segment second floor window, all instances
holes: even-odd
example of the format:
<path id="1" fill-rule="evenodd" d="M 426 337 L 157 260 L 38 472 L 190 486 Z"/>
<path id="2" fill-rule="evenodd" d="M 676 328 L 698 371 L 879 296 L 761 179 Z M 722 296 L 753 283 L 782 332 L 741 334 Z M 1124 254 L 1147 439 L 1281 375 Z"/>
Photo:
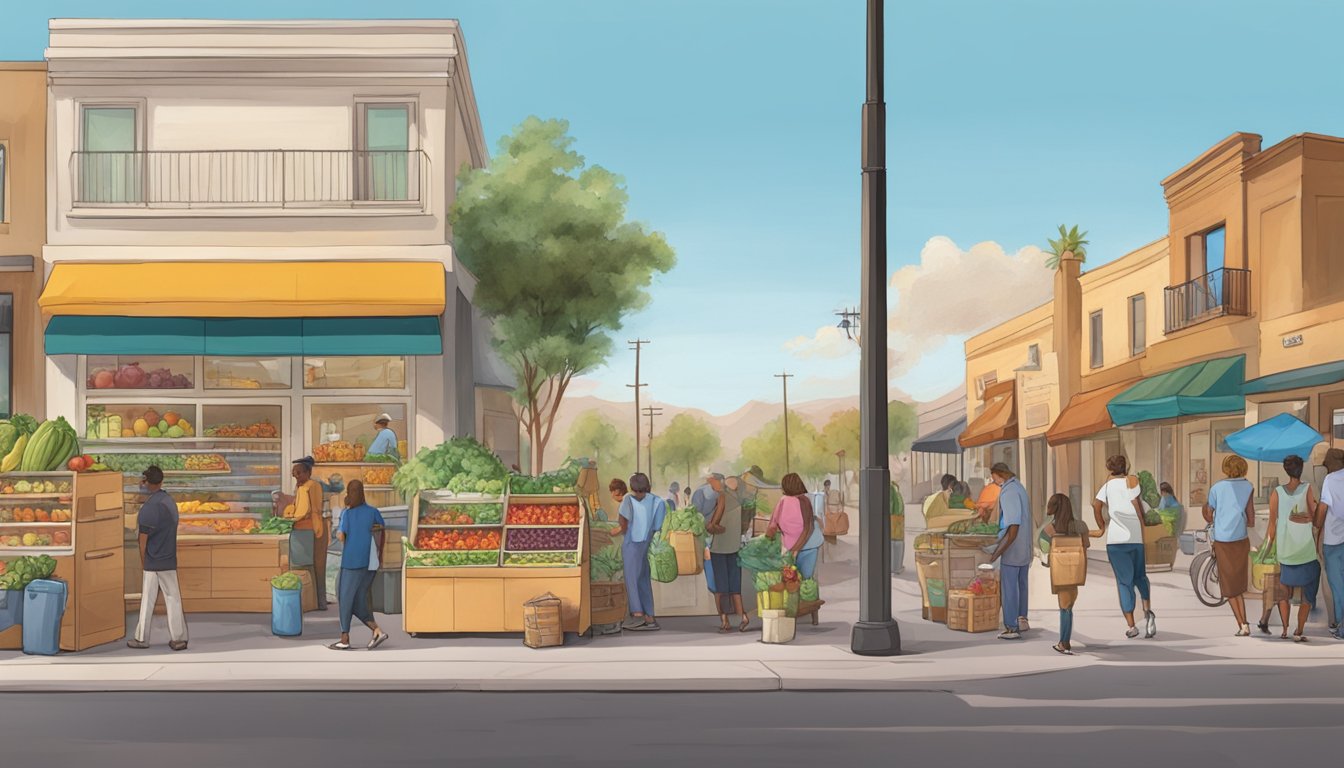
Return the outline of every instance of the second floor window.
<path id="1" fill-rule="evenodd" d="M 101 203 L 142 202 L 141 173 L 137 153 L 137 109 L 129 106 L 84 106 L 82 110 L 81 121 L 80 190 L 82 202 Z"/>
<path id="2" fill-rule="evenodd" d="M 1130 353 L 1133 357 L 1146 351 L 1146 295 L 1140 294 L 1130 297 L 1129 304 Z"/>
<path id="3" fill-rule="evenodd" d="M 368 103 L 359 105 L 360 114 L 357 135 L 359 192 L 358 200 L 405 201 L 413 199 L 411 177 L 415 171 L 412 167 L 411 136 L 413 125 L 412 105 L 404 103 Z"/>
<path id="4" fill-rule="evenodd" d="M 1090 368 L 1101 368 L 1104 362 L 1102 340 L 1102 311 L 1096 311 L 1090 314 L 1089 323 Z"/>

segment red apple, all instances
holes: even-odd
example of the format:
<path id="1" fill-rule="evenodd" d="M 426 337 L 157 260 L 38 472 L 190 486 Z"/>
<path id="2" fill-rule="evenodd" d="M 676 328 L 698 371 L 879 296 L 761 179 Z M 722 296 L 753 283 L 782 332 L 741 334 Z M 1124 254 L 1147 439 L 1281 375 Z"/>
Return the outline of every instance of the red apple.
<path id="1" fill-rule="evenodd" d="M 83 470 L 83 462 L 81 457 L 77 456 L 72 458 L 71 458 L 67 464 L 67 469 L 73 472 L 79 472 Z"/>

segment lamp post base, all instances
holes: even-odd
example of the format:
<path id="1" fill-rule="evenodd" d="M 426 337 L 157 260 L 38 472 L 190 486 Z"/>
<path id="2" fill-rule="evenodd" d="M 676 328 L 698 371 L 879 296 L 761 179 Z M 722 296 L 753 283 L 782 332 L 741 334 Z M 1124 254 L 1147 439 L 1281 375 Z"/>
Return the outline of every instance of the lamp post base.
<path id="1" fill-rule="evenodd" d="M 851 649 L 854 654 L 867 656 L 892 656 L 901 654 L 900 633 L 896 621 L 879 623 L 869 622 L 857 622 L 852 629 Z"/>

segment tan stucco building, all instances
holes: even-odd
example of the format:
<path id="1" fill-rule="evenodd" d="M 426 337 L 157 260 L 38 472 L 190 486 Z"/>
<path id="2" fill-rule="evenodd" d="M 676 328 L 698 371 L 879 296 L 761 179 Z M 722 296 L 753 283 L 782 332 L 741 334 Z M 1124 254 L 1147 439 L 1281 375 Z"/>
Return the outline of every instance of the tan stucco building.
<path id="1" fill-rule="evenodd" d="M 1170 214 L 1165 237 L 1085 273 L 1075 261 L 1060 265 L 1053 302 L 1009 320 L 967 341 L 967 429 L 960 442 L 979 463 L 1004 460 L 1019 467 L 1040 521 L 1049 493 L 1068 492 L 1078 510 L 1104 478 L 1104 459 L 1118 452 L 1172 485 L 1187 510 L 1187 529 L 1202 524 L 1197 510 L 1219 477 L 1226 435 L 1278 413 L 1292 413 L 1318 429 L 1336 445 L 1344 445 L 1344 139 L 1302 133 L 1262 151 L 1260 136 L 1236 133 L 1161 181 Z M 1251 464 L 1259 504 L 1267 504 L 1269 489 L 1283 479 L 1273 465 Z"/>

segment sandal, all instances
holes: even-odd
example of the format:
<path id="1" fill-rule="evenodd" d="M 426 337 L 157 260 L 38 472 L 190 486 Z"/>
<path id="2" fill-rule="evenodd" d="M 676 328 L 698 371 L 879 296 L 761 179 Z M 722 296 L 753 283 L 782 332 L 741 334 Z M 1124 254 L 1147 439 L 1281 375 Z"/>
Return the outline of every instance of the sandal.
<path id="1" fill-rule="evenodd" d="M 1128 638 L 1131 639 L 1137 638 L 1139 634 L 1139 631 L 1137 627 L 1129 627 L 1124 635 Z"/>
<path id="2" fill-rule="evenodd" d="M 744 633 L 749 631 L 751 622 L 750 617 L 744 615 L 738 631 Z"/>
<path id="3" fill-rule="evenodd" d="M 1264 621 L 1257 625 L 1258 629 L 1264 634 L 1267 635 L 1271 634 L 1268 621 Z"/>
<path id="4" fill-rule="evenodd" d="M 1308 637 L 1304 634 L 1294 634 L 1294 642 L 1301 643 L 1308 642 Z"/>
<path id="5" fill-rule="evenodd" d="M 1242 625 L 1234 635 L 1236 637 L 1250 637 L 1249 623 L 1245 625 Z"/>
<path id="6" fill-rule="evenodd" d="M 1066 648 L 1059 644 L 1052 645 L 1052 649 L 1059 653 L 1063 655 L 1074 655 L 1070 648 Z"/>
<path id="7" fill-rule="evenodd" d="M 390 636 L 385 632 L 381 632 L 373 637 L 367 645 L 367 650 L 373 650 L 377 648 L 387 640 Z"/>
<path id="8" fill-rule="evenodd" d="M 338 641 L 331 644 L 327 647 L 332 650 L 343 651 L 350 650 L 352 646 L 348 643 Z"/>
<path id="9" fill-rule="evenodd" d="M 1281 639 L 1288 639 L 1289 635 L 1287 630 L 1286 627 L 1281 635 Z"/>

